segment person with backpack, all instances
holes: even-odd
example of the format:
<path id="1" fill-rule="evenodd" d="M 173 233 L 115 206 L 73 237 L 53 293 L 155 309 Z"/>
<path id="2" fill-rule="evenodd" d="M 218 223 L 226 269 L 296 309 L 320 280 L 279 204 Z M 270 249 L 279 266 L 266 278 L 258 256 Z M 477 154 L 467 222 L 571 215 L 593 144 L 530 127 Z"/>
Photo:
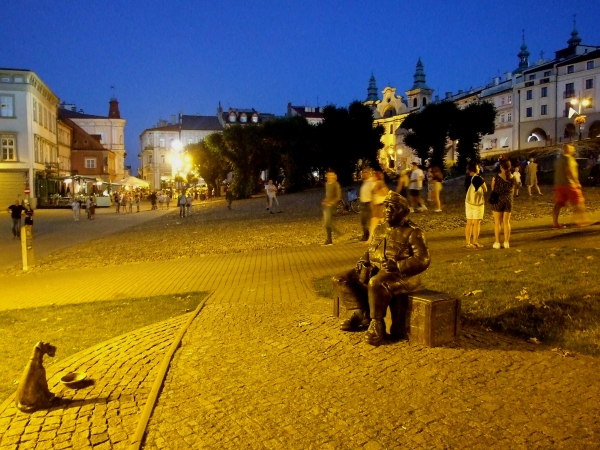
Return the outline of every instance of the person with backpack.
<path id="1" fill-rule="evenodd" d="M 465 178 L 465 186 L 467 190 L 465 201 L 465 207 L 467 223 L 465 228 L 466 248 L 481 248 L 484 246 L 478 243 L 481 221 L 483 219 L 485 202 L 484 195 L 487 191 L 487 187 L 485 182 L 479 174 L 480 168 L 478 164 L 474 161 L 469 161 L 467 167 L 469 175 Z"/>

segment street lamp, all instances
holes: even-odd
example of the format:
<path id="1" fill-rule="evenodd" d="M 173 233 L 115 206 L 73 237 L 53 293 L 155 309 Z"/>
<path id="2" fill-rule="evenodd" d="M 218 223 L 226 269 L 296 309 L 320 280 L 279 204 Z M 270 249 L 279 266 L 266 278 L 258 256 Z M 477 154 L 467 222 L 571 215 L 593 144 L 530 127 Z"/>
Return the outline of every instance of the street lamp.
<path id="1" fill-rule="evenodd" d="M 174 181 L 183 163 L 181 155 L 181 151 L 183 147 L 183 145 L 179 139 L 171 141 L 171 147 L 172 153 L 169 157 L 172 168 L 172 177 Z"/>
<path id="2" fill-rule="evenodd" d="M 585 108 L 591 104 L 590 100 L 586 98 L 582 98 L 578 92 L 578 97 L 570 99 L 570 104 L 573 106 L 577 106 L 578 110 L 576 111 L 571 107 L 569 111 L 569 119 L 575 114 L 574 124 L 578 126 L 579 134 L 579 140 L 583 139 L 581 134 L 582 126 L 586 121 L 586 116 L 581 114 L 581 110 L 582 106 Z"/>

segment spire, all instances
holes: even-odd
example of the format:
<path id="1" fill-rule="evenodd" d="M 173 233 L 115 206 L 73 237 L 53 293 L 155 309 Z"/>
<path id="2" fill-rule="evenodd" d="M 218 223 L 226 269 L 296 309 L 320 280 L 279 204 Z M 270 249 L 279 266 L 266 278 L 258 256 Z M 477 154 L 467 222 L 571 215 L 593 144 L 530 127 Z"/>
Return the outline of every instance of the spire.
<path id="1" fill-rule="evenodd" d="M 527 50 L 527 46 L 525 42 L 524 30 L 522 30 L 522 44 L 520 48 L 521 51 L 518 53 L 519 61 L 519 65 L 517 69 L 512 74 L 518 74 L 522 72 L 529 67 L 529 63 L 528 59 L 531 53 Z"/>
<path id="2" fill-rule="evenodd" d="M 573 17 L 573 30 L 571 33 L 571 38 L 567 41 L 569 45 L 569 47 L 575 47 L 579 45 L 581 43 L 582 39 L 578 36 L 578 32 L 576 28 L 576 14 L 574 14 Z"/>
<path id="3" fill-rule="evenodd" d="M 376 82 L 374 75 L 372 73 L 369 83 L 367 101 L 372 101 L 374 102 L 378 100 L 378 96 Z"/>
<path id="4" fill-rule="evenodd" d="M 410 90 L 417 89 L 430 89 L 426 84 L 426 75 L 420 57 L 419 58 L 416 66 L 416 70 L 414 76 L 414 82 L 413 86 Z"/>

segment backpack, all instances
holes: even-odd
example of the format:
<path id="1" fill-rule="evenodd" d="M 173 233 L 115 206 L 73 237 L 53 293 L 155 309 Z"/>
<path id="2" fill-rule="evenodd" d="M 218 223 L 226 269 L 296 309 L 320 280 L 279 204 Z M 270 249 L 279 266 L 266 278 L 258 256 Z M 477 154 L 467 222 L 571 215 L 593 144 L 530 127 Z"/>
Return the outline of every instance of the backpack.
<path id="1" fill-rule="evenodd" d="M 471 178 L 471 182 L 466 195 L 465 202 L 470 205 L 475 206 L 479 206 L 484 205 L 484 197 L 483 190 L 481 187 L 477 190 L 476 190 Z"/>

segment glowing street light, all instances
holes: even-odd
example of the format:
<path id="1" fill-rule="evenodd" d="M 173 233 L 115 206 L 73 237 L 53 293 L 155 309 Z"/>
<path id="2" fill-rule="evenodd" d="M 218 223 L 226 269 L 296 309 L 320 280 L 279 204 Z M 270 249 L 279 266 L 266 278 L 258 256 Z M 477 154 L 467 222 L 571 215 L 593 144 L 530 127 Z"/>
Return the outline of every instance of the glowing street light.
<path id="1" fill-rule="evenodd" d="M 592 102 L 587 98 L 582 98 L 578 92 L 578 97 L 570 99 L 570 104 L 573 106 L 577 106 L 579 110 L 575 111 L 572 107 L 569 110 L 569 119 L 575 114 L 574 124 L 578 126 L 579 132 L 579 140 L 583 139 L 582 138 L 582 127 L 586 122 L 586 116 L 581 114 L 581 110 L 582 106 L 587 108 Z"/>

